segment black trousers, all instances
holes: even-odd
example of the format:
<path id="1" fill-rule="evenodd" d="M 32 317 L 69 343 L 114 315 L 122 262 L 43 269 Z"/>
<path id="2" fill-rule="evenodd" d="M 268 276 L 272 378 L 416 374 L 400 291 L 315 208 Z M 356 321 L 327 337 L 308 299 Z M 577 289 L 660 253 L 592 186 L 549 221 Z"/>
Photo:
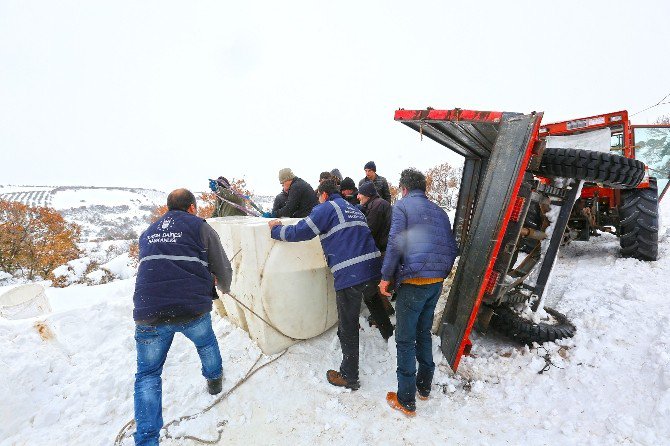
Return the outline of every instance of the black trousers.
<path id="1" fill-rule="evenodd" d="M 358 381 L 359 377 L 359 319 L 361 302 L 365 301 L 382 334 L 386 338 L 390 337 L 393 332 L 393 328 L 380 299 L 377 294 L 377 287 L 378 281 L 374 280 L 340 290 L 336 292 L 336 300 L 338 315 L 338 337 L 340 341 L 343 357 L 339 371 L 348 382 Z"/>

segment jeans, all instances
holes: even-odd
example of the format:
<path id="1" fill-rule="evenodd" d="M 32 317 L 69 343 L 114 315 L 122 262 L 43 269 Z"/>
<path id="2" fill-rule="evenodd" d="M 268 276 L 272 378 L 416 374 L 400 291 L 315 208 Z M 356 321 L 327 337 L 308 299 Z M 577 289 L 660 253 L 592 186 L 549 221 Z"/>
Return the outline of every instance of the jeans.
<path id="1" fill-rule="evenodd" d="M 135 376 L 134 399 L 135 418 L 137 429 L 134 435 L 136 445 L 159 445 L 159 434 L 163 425 L 162 410 L 162 390 L 161 373 L 175 333 L 181 332 L 194 343 L 201 360 L 203 376 L 207 379 L 216 379 L 222 377 L 222 360 L 218 344 L 212 328 L 211 315 L 208 313 L 196 319 L 182 323 L 171 323 L 156 325 L 136 325 L 135 337 L 137 352 L 137 372 Z"/>
<path id="2" fill-rule="evenodd" d="M 401 284 L 396 293 L 396 328 L 397 360 L 398 400 L 406 406 L 413 408 L 415 404 L 415 395 L 417 388 L 429 391 L 431 385 L 435 367 L 432 356 L 432 348 L 431 331 L 435 308 L 442 289 L 442 282 L 424 285 Z M 416 366 L 417 361 L 419 365 L 418 372 Z"/>

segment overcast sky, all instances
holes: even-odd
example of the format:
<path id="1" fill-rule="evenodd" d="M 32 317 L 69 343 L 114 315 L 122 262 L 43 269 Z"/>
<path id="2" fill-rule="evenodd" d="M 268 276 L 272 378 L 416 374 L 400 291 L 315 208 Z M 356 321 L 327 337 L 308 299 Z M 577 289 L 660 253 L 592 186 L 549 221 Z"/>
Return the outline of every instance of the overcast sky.
<path id="1" fill-rule="evenodd" d="M 624 109 L 632 113 L 659 101 L 670 89 L 670 1 L 569 1 L 459 2 L 437 1 L 266 1 L 37 1 L 0 1 L 0 184 L 53 185 L 82 185 L 206 189 L 209 176 L 243 177 L 255 193 L 278 194 L 277 170 L 286 166 L 314 185 L 321 171 L 338 167 L 345 176 L 361 179 L 365 162 L 375 160 L 379 173 L 395 183 L 404 167 L 428 168 L 445 161 L 459 161 L 443 148 L 393 120 L 394 109 L 432 107 L 524 112 L 545 111 L 545 123 Z M 670 112 L 669 104 L 632 117 L 634 123 L 643 123 Z"/>

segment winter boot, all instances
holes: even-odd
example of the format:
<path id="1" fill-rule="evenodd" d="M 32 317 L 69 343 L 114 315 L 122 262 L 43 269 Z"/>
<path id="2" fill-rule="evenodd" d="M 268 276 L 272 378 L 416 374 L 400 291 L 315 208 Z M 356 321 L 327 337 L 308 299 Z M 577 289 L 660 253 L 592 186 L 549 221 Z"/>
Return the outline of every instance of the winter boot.
<path id="1" fill-rule="evenodd" d="M 212 395 L 216 395 L 222 391 L 222 385 L 223 377 L 219 377 L 221 378 L 213 379 L 207 379 L 208 392 Z"/>
<path id="2" fill-rule="evenodd" d="M 358 380 L 354 381 L 347 381 L 343 375 L 339 372 L 334 370 L 327 370 L 327 379 L 329 383 L 335 386 L 343 387 L 351 389 L 353 391 L 360 389 L 360 383 Z"/>
<path id="3" fill-rule="evenodd" d="M 416 415 L 415 408 L 415 404 L 413 403 L 410 405 L 405 405 L 399 401 L 398 401 L 396 392 L 388 392 L 386 398 L 387 402 L 392 409 L 398 410 L 404 414 L 409 417 L 413 417 Z"/>
<path id="4" fill-rule="evenodd" d="M 424 389 L 417 387 L 417 390 L 418 398 L 424 401 L 429 399 L 430 392 L 430 388 L 428 389 Z"/>

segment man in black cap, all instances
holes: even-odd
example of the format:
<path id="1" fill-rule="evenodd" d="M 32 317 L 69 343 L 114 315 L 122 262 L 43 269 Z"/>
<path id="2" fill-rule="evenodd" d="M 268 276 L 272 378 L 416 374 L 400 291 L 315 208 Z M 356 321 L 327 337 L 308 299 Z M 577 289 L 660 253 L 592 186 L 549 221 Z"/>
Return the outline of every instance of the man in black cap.
<path id="1" fill-rule="evenodd" d="M 392 209 L 390 204 L 379 196 L 373 182 L 366 182 L 361 185 L 357 197 L 361 204 L 360 209 L 366 217 L 367 223 L 370 229 L 376 245 L 382 255 L 382 262 L 384 257 L 387 245 L 390 230 Z M 395 310 L 387 297 L 379 293 L 378 297 L 381 301 L 388 315 L 394 314 Z M 368 319 L 370 324 L 377 325 L 372 316 Z"/>
<path id="2" fill-rule="evenodd" d="M 379 194 L 381 198 L 385 200 L 389 203 L 391 203 L 391 196 L 389 186 L 387 181 L 384 177 L 377 175 L 376 170 L 376 165 L 374 161 L 370 161 L 365 164 L 364 168 L 366 176 L 359 181 L 359 189 L 365 182 L 370 182 L 374 183 L 375 187 Z"/>
<path id="3" fill-rule="evenodd" d="M 358 191 L 353 180 L 349 177 L 346 177 L 341 181 L 340 186 L 341 197 L 351 204 L 355 206 L 359 204 L 359 200 L 357 197 Z"/>
<path id="4" fill-rule="evenodd" d="M 361 205 L 360 209 L 365 215 L 374 240 L 377 247 L 383 255 L 385 253 L 391 224 L 391 205 L 385 200 L 380 197 L 373 182 L 365 182 L 360 187 L 357 197 Z"/>

